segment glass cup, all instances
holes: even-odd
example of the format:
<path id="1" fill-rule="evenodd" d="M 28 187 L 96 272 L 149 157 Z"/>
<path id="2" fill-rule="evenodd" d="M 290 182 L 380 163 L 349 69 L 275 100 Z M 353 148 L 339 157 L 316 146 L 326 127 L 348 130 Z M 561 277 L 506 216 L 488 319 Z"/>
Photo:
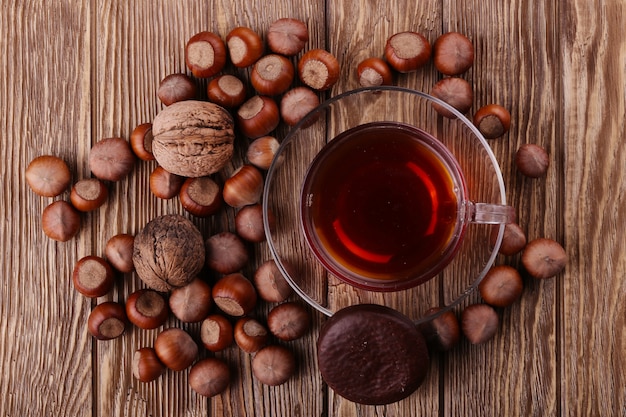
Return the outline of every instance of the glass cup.
<path id="1" fill-rule="evenodd" d="M 514 209 L 507 205 L 501 172 L 489 145 L 472 123 L 444 102 L 420 92 L 398 87 L 376 87 L 355 90 L 337 96 L 320 105 L 289 132 L 282 142 L 267 175 L 263 198 L 264 219 L 269 247 L 279 269 L 296 292 L 313 307 L 327 315 L 354 303 L 374 303 L 393 307 L 417 321 L 429 319 L 427 311 L 434 306 L 440 307 L 438 314 L 459 303 L 477 286 L 493 263 L 501 243 L 505 223 L 515 220 Z M 454 118 L 440 116 L 437 106 L 445 108 Z M 496 240 L 490 239 L 495 226 Z"/>

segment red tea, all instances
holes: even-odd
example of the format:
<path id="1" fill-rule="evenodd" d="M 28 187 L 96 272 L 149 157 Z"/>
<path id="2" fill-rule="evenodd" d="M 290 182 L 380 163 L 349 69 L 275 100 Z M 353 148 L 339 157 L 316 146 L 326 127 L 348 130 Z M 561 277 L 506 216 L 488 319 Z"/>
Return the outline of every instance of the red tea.
<path id="1" fill-rule="evenodd" d="M 432 276 L 441 265 L 447 249 L 454 238 L 457 222 L 458 201 L 457 194 L 459 187 L 465 187 L 450 173 L 453 168 L 440 155 L 445 153 L 454 161 L 442 144 L 430 135 L 412 126 L 389 122 L 378 122 L 359 126 L 342 133 L 326 145 L 311 164 L 302 190 L 302 215 L 305 234 L 314 252 L 327 269 L 341 277 L 351 273 L 372 280 L 404 280 L 425 274 Z"/>

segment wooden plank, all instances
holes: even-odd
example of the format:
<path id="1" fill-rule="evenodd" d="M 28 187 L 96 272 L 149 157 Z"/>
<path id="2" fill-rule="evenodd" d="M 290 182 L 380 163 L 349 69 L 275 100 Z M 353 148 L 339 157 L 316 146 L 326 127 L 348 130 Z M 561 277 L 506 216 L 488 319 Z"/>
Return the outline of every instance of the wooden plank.
<path id="1" fill-rule="evenodd" d="M 273 2 L 262 7 L 251 1 L 186 2 L 184 7 L 173 1 L 113 2 L 103 1 L 98 3 L 95 27 L 97 60 L 94 64 L 96 96 L 94 100 L 94 142 L 104 137 L 117 136 L 127 137 L 136 125 L 151 120 L 162 107 L 155 96 L 160 79 L 173 72 L 187 72 L 184 61 L 184 45 L 191 36 L 206 29 L 224 37 L 235 26 L 247 26 L 264 35 L 271 22 L 280 17 L 295 17 L 307 22 L 311 35 L 310 45 L 324 44 L 323 11 L 320 4 L 312 3 Z M 289 343 L 303 366 L 289 383 L 279 387 L 265 387 L 253 378 L 250 365 L 252 356 L 241 352 L 235 347 L 215 355 L 229 362 L 233 378 L 230 388 L 221 396 L 208 400 L 195 394 L 188 386 L 188 371 L 168 372 L 154 383 L 142 384 L 131 378 L 130 365 L 134 350 L 143 346 L 152 346 L 158 331 L 141 331 L 135 328 L 119 340 L 98 344 L 95 360 L 98 368 L 95 378 L 97 415 L 152 415 L 156 416 L 187 415 L 289 415 L 299 412 L 314 415 L 323 414 L 324 398 L 320 378 L 315 368 L 314 339 L 321 317 L 315 316 L 315 330 L 300 341 Z M 107 208 L 99 212 L 93 226 L 96 250 L 101 252 L 107 240 L 116 233 L 137 233 L 145 223 L 159 214 L 180 213 L 192 219 L 206 237 L 223 230 L 234 230 L 234 210 L 229 209 L 223 214 L 207 220 L 196 219 L 185 213 L 176 199 L 165 202 L 156 200 L 148 190 L 148 175 L 156 164 L 140 162 L 128 179 L 114 185 Z M 237 150 L 235 158 L 217 177 L 222 181 L 242 164 L 248 140 L 239 136 L 236 142 Z M 254 259 L 242 272 L 251 279 L 257 265 L 271 257 L 265 244 L 253 245 Z M 122 300 L 131 292 L 144 286 L 134 274 L 128 274 L 112 298 Z M 184 327 L 199 343 L 199 324 L 183 325 L 172 318 L 164 327 Z M 262 302 L 256 314 L 263 319 L 271 306 Z M 243 78 L 249 77 L 246 70 L 230 70 Z M 215 273 L 204 277 L 213 283 L 218 277 Z M 202 90 L 206 87 L 206 81 L 199 81 Z M 202 357 L 211 355 L 203 350 Z M 284 128 L 277 133 L 284 134 Z"/>
<path id="2" fill-rule="evenodd" d="M 328 49 L 339 58 L 342 76 L 330 95 L 334 95 L 359 87 L 356 75 L 357 65 L 363 60 L 372 56 L 383 57 L 386 41 L 393 34 L 403 31 L 416 31 L 425 35 L 431 43 L 439 33 L 441 22 L 441 2 L 368 2 L 359 6 L 352 1 L 335 0 L 328 3 Z M 436 415 L 439 411 L 439 373 L 438 358 L 435 358 L 425 382 L 416 392 L 404 400 L 385 406 L 365 406 L 348 401 L 330 390 L 328 416 L 370 416 L 382 414 L 389 416 L 416 415 Z M 357 293 L 345 284 L 331 286 L 329 294 L 331 303 L 336 309 L 353 303 L 382 302 L 382 297 L 364 293 Z M 394 83 L 398 85 L 428 92 L 435 81 L 436 74 L 431 64 L 413 73 L 398 75 Z M 399 294 L 395 297 L 395 307 L 416 319 L 425 308 L 438 303 L 438 295 L 435 289 L 430 297 L 426 296 L 424 305 Z M 333 126 L 347 125 L 372 109 L 368 108 L 338 115 L 333 122 Z"/>
<path id="3" fill-rule="evenodd" d="M 623 150 L 626 127 L 623 116 L 626 111 L 624 88 L 626 84 L 626 42 L 621 34 L 626 20 L 626 7 L 622 1 L 608 0 L 592 4 L 581 1 L 563 2 L 561 15 L 563 75 L 563 113 L 566 220 L 565 242 L 570 256 L 570 264 L 563 281 L 563 310 L 560 330 L 563 383 L 561 401 L 562 415 L 593 415 L 626 416 L 626 341 L 623 330 L 626 326 L 626 282 L 626 259 L 624 255 L 626 237 L 622 231 L 626 222 L 626 175 L 624 171 L 626 160 Z"/>
<path id="4" fill-rule="evenodd" d="M 92 407 L 90 392 L 92 380 L 91 355 L 91 339 L 85 331 L 87 306 L 83 297 L 76 294 L 71 285 L 70 274 L 77 257 L 77 247 L 89 244 L 83 236 L 66 243 L 58 243 L 46 238 L 41 229 L 41 212 L 54 199 L 35 196 L 24 180 L 24 171 L 31 160 L 42 154 L 58 155 L 67 162 L 74 176 L 82 174 L 80 163 L 88 147 L 81 142 L 84 132 L 89 132 L 91 100 L 89 62 L 91 58 L 89 17 L 91 10 L 89 3 L 62 1 L 44 5 L 40 2 L 2 2 L 0 30 L 0 74 L 0 100 L 2 107 L 0 142 L 1 176 L 6 187 L 0 202 L 0 210 L 3 221 L 1 237 L 2 281 L 0 288 L 0 413 L 4 415 L 89 415 Z M 56 199 L 69 199 L 69 190 Z"/>
<path id="5" fill-rule="evenodd" d="M 476 56 L 474 66 L 465 77 L 474 86 L 475 95 L 470 117 L 480 106 L 495 103 L 505 106 L 512 114 L 512 130 L 502 138 L 489 141 L 502 169 L 507 191 L 507 201 L 517 209 L 518 221 L 530 239 L 543 236 L 559 239 L 563 232 L 562 214 L 563 202 L 558 197 L 563 191 L 563 172 L 560 166 L 561 157 L 560 128 L 557 105 L 560 98 L 560 65 L 554 57 L 560 52 L 553 34 L 559 32 L 558 9 L 552 2 L 536 2 L 516 1 L 505 3 L 482 2 L 469 9 L 464 2 L 444 2 L 443 32 L 456 31 L 466 34 L 474 43 Z M 449 355 L 444 374 L 444 415 L 557 415 L 559 406 L 558 344 L 556 340 L 560 278 L 539 283 L 524 274 L 524 291 L 520 300 L 511 307 L 497 310 L 502 323 L 494 340 L 482 345 L 472 346 L 465 340 Z M 515 169 L 513 159 L 516 150 L 522 143 L 535 143 L 546 148 L 551 155 L 551 169 L 546 179 L 532 180 L 523 178 Z M 506 264 L 521 269 L 519 256 L 509 257 L 499 256 L 495 264 Z M 478 293 L 467 299 L 466 304 L 482 301 Z"/>

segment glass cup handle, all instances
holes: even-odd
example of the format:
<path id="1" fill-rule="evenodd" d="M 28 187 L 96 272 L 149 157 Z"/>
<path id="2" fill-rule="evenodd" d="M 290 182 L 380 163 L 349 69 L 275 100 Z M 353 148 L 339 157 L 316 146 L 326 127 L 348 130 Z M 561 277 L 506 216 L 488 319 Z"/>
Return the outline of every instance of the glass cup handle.
<path id="1" fill-rule="evenodd" d="M 504 205 L 481 203 L 467 202 L 467 220 L 472 223 L 485 224 L 504 224 L 516 222 L 516 213 L 514 208 L 510 206 Z"/>

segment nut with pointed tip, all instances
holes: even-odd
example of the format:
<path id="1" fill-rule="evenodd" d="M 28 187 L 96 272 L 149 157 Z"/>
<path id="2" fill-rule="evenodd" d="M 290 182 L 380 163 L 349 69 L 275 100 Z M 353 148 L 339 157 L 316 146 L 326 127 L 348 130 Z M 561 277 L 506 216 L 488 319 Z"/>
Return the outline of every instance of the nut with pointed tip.
<path id="1" fill-rule="evenodd" d="M 275 101 L 270 97 L 262 95 L 255 95 L 243 103 L 236 113 L 238 127 L 244 135 L 250 138 L 256 138 L 267 135 L 277 127 L 280 121 L 280 117 L 279 108 Z"/>
<path id="2" fill-rule="evenodd" d="M 473 104 L 473 91 L 471 85 L 464 79 L 456 77 L 448 77 L 441 80 L 434 85 L 431 91 L 431 95 L 445 102 L 463 114 L 467 113 Z M 433 103 L 433 108 L 442 116 L 452 119 L 457 118 L 452 112 L 440 105 Z"/>
<path id="3" fill-rule="evenodd" d="M 189 374 L 189 386 L 197 393 L 205 397 L 213 397 L 220 394 L 226 390 L 230 382 L 230 371 L 228 365 L 221 359 L 211 357 L 200 360 L 191 367 Z"/>
<path id="4" fill-rule="evenodd" d="M 517 151 L 515 157 L 515 163 L 518 170 L 524 175 L 531 178 L 537 178 L 545 176 L 549 167 L 549 158 L 548 154 L 544 148 L 535 144 L 523 144 Z"/>
<path id="5" fill-rule="evenodd" d="M 522 255 L 521 261 L 527 272 L 533 277 L 539 279 L 546 279 L 554 277 L 563 271 L 568 261 L 568 256 L 564 249 L 559 243 L 552 239 L 544 238 L 538 238 L 529 242 L 526 246 Z"/>
<path id="6" fill-rule="evenodd" d="M 76 236 L 80 229 L 81 221 L 78 211 L 69 203 L 61 199 L 50 204 L 43 210 L 41 222 L 43 231 L 49 238 L 61 242 L 65 242 Z"/>
<path id="7" fill-rule="evenodd" d="M 279 339 L 285 341 L 292 341 L 300 338 L 307 333 L 311 326 L 311 314 L 302 304 L 295 302 L 286 302 L 273 307 L 270 311 L 267 317 L 267 324 L 271 333 Z"/>
<path id="8" fill-rule="evenodd" d="M 164 105 L 168 106 L 176 102 L 195 99 L 197 94 L 197 87 L 193 79 L 184 73 L 177 73 L 175 74 L 169 74 L 161 81 L 157 91 L 157 96 Z"/>
<path id="9" fill-rule="evenodd" d="M 296 370 L 296 362 L 294 354 L 288 349 L 282 346 L 276 345 L 270 345 L 263 348 L 257 352 L 252 361 L 252 367 L 253 373 L 257 380 L 265 385 L 274 386 L 280 385 L 288 381 L 294 374 Z"/>
<path id="10" fill-rule="evenodd" d="M 188 284 L 182 287 L 174 289 L 170 294 L 169 301 L 170 310 L 181 322 L 188 323 L 195 323 L 204 320 L 209 314 L 212 304 L 211 288 L 208 284 L 199 278 L 196 278 Z"/>
<path id="11" fill-rule="evenodd" d="M 116 270 L 123 273 L 129 273 L 134 271 L 133 255 L 134 245 L 134 236 L 126 233 L 123 233 L 112 236 L 107 242 L 105 248 L 105 257 Z"/>
<path id="12" fill-rule="evenodd" d="M 458 344 L 461 332 L 459 323 L 456 315 L 451 309 L 442 313 L 430 320 L 420 324 L 419 328 L 422 332 L 428 345 L 432 348 L 441 351 L 448 351 Z M 433 315 L 440 311 L 441 307 L 433 307 L 425 312 L 425 316 Z"/>
<path id="13" fill-rule="evenodd" d="M 243 242 L 236 234 L 229 232 L 221 232 L 211 236 L 205 241 L 206 265 L 213 270 L 221 274 L 230 274 L 242 270 L 249 258 L 248 250 Z"/>
<path id="14" fill-rule="evenodd" d="M 102 180 L 115 182 L 121 180 L 127 176 L 133 169 L 136 157 L 129 143 L 124 138 L 117 137 L 103 139 L 97 142 L 91 149 L 89 155 L 89 167 L 94 176 Z"/>
<path id="15" fill-rule="evenodd" d="M 32 160 L 29 164 L 25 172 L 26 180 L 31 189 L 38 195 L 48 197 L 56 197 L 65 191 L 70 184 L 71 174 L 68 166 L 61 158 L 50 155 L 42 155 Z"/>
<path id="16" fill-rule="evenodd" d="M 499 318 L 497 313 L 494 308 L 486 304 L 473 304 L 468 306 L 463 310 L 461 318 L 461 327 L 464 334 L 471 344 L 481 344 L 486 342 L 493 338 L 498 330 L 499 322 Z"/>
<path id="17" fill-rule="evenodd" d="M 523 283 L 520 273 L 514 268 L 507 265 L 500 265 L 491 268 L 480 283 L 478 287 L 482 298 L 487 303 L 495 307 L 506 307 L 511 305 L 521 296 L 523 288 Z"/>
<path id="18" fill-rule="evenodd" d="M 231 176 L 225 181 L 223 189 L 223 199 L 229 206 L 237 208 L 258 203 L 262 195 L 264 182 L 262 173 L 255 166 L 246 164 L 235 170 Z"/>
<path id="19" fill-rule="evenodd" d="M 249 146 L 246 155 L 249 162 L 253 165 L 260 169 L 265 170 L 269 169 L 269 168 L 280 145 L 280 144 L 276 138 L 272 136 L 264 136 L 254 140 Z"/>
<path id="20" fill-rule="evenodd" d="M 153 138 L 152 131 L 152 123 L 144 123 L 137 126 L 131 133 L 129 141 L 130 141 L 131 148 L 138 158 L 145 161 L 154 160 L 154 156 L 152 153 L 152 142 Z"/>
<path id="21" fill-rule="evenodd" d="M 363 87 L 371 87 L 383 85 L 393 85 L 393 76 L 389 66 L 383 59 L 376 57 L 370 57 L 360 62 L 357 67 L 357 76 L 359 84 Z"/>
<path id="22" fill-rule="evenodd" d="M 293 293 L 293 289 L 289 284 L 278 268 L 274 260 L 270 259 L 260 265 L 254 275 L 253 280 L 259 296 L 264 300 L 268 302 L 283 302 Z M 290 275 L 293 276 L 293 267 L 287 263 L 286 267 L 288 267 L 290 271 Z"/>
<path id="23" fill-rule="evenodd" d="M 472 42 L 463 34 L 456 32 L 448 32 L 438 37 L 433 46 L 433 58 L 434 64 L 438 71 L 446 75 L 459 75 L 470 69 L 474 61 L 474 50 Z"/>
<path id="24" fill-rule="evenodd" d="M 185 180 L 185 177 L 170 173 L 161 166 L 157 166 L 151 173 L 149 177 L 149 187 L 151 191 L 157 198 L 164 199 L 170 199 L 180 194 L 180 191 Z"/>
<path id="25" fill-rule="evenodd" d="M 511 256 L 520 252 L 525 246 L 527 242 L 526 236 L 522 228 L 516 223 L 509 223 L 504 226 L 504 232 L 501 245 L 499 251 L 500 254 L 507 256 Z M 494 247 L 498 236 L 500 225 L 494 225 L 490 237 L 490 241 L 491 247 Z"/>
<path id="26" fill-rule="evenodd" d="M 281 18 L 270 24 L 267 34 L 267 42 L 270 50 L 276 53 L 287 56 L 293 56 L 302 51 L 309 39 L 308 28 L 304 22 L 293 18 Z"/>

